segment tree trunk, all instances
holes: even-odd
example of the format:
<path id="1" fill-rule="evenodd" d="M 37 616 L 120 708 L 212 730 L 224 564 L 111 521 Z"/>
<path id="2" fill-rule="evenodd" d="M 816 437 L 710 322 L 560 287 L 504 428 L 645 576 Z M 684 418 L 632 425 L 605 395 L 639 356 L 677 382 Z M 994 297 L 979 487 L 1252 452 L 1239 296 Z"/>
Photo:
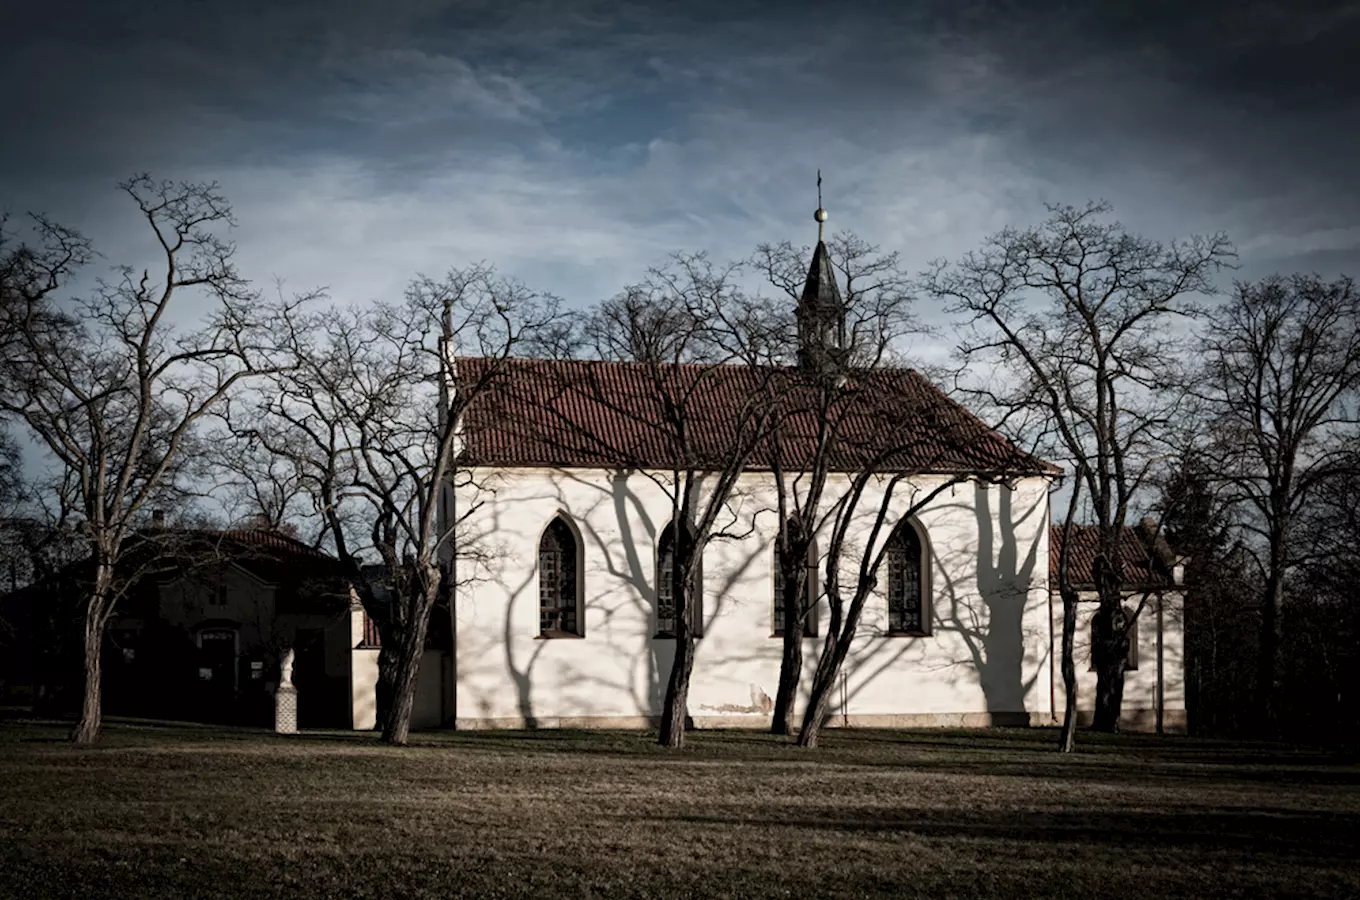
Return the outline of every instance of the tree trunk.
<path id="1" fill-rule="evenodd" d="M 658 743 L 662 746 L 674 749 L 683 747 L 687 718 L 687 702 L 695 652 L 694 621 L 702 615 L 702 607 L 693 602 L 702 585 L 698 578 L 697 562 L 703 551 L 703 544 L 696 544 L 687 528 L 678 528 L 672 567 L 672 590 L 675 601 L 675 648 L 664 701 Z"/>
<path id="2" fill-rule="evenodd" d="M 802 646 L 803 633 L 808 612 L 804 607 L 803 599 L 806 594 L 807 569 L 801 563 L 794 572 L 783 571 L 784 596 L 778 598 L 784 609 L 781 666 L 770 731 L 777 735 L 789 735 L 795 733 L 794 710 L 803 661 Z M 806 559 L 805 549 L 796 559 Z"/>
<path id="3" fill-rule="evenodd" d="M 791 626 L 786 606 L 782 661 L 771 726 L 772 733 L 776 735 L 789 735 L 795 733 L 794 709 L 803 660 L 801 644 L 803 623 L 798 621 Z"/>
<path id="4" fill-rule="evenodd" d="M 383 729 L 391 714 L 396 689 L 403 636 L 397 627 L 390 625 L 380 629 L 381 643 L 378 659 L 378 678 L 375 688 L 375 704 L 376 708 L 375 729 Z"/>
<path id="5" fill-rule="evenodd" d="M 829 634 L 813 678 L 808 704 L 796 744 L 801 747 L 813 748 L 817 746 L 821 727 L 828 717 L 837 678 L 854 633 L 853 624 L 838 635 Z"/>
<path id="6" fill-rule="evenodd" d="M 1122 661 L 1117 661 L 1113 664 L 1098 668 L 1093 730 L 1105 733 L 1113 733 L 1119 730 L 1124 682 L 1124 665 Z"/>
<path id="7" fill-rule="evenodd" d="M 400 652 L 395 668 L 390 709 L 383 726 L 382 742 L 403 747 L 408 741 L 420 666 L 422 660 L 430 616 L 436 601 L 438 584 L 436 580 L 421 586 L 419 595 L 411 598 L 416 607 L 407 621 L 407 628 L 401 637 Z"/>
<path id="8" fill-rule="evenodd" d="M 658 742 L 662 746 L 677 749 L 683 747 L 687 712 L 687 698 L 694 657 L 694 639 L 689 629 L 682 624 L 680 615 L 677 610 L 677 636 L 675 640 L 675 654 L 668 682 Z"/>
<path id="9" fill-rule="evenodd" d="M 1070 591 L 1061 591 L 1063 614 L 1061 656 L 1061 666 L 1065 690 L 1064 719 L 1060 735 L 1059 752 L 1068 753 L 1074 752 L 1077 721 L 1078 686 L 1075 664 L 1075 636 L 1077 616 L 1077 595 Z"/>
<path id="10" fill-rule="evenodd" d="M 1270 570 L 1262 600 L 1257 672 L 1257 693 L 1258 735 L 1262 737 L 1274 737 L 1277 713 L 1275 688 L 1279 639 L 1279 616 L 1283 600 L 1283 559 L 1276 559 L 1284 554 L 1273 553 Z"/>
<path id="11" fill-rule="evenodd" d="M 842 622 L 833 606 L 827 637 L 820 654 L 810 693 L 809 702 L 797 740 L 798 747 L 816 748 L 821 728 L 828 717 L 836 683 L 855 636 L 859 619 L 870 591 L 877 582 L 876 573 L 872 570 L 868 573 L 862 573 L 854 596 L 849 604 Z"/>
<path id="12" fill-rule="evenodd" d="M 84 649 L 83 659 L 84 677 L 82 704 L 80 717 L 70 736 L 73 742 L 79 744 L 92 744 L 97 740 L 102 724 L 102 670 L 101 655 L 108 604 L 112 588 L 113 567 L 102 555 L 97 556 L 94 582 L 86 610 L 83 635 Z"/>
<path id="13" fill-rule="evenodd" d="M 1128 624 L 1121 605 L 1102 603 L 1093 620 L 1093 659 L 1097 672 L 1097 680 L 1093 726 L 1094 731 L 1106 733 L 1118 732 L 1129 643 Z"/>

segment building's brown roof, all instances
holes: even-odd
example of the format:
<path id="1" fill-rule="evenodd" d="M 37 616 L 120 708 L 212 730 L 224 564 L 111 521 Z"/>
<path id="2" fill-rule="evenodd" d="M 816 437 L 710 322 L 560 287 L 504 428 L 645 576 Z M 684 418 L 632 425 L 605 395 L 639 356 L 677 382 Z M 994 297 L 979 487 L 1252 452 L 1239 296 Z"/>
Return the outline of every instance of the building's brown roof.
<path id="1" fill-rule="evenodd" d="M 335 594 L 348 591 L 344 567 L 335 557 L 284 534 L 272 530 L 248 528 L 229 530 L 168 529 L 165 533 L 168 541 L 160 551 L 172 556 L 181 555 L 192 564 L 218 559 L 234 563 L 250 571 L 263 580 L 285 586 L 291 589 L 305 584 L 309 590 Z M 158 548 L 154 533 L 145 533 L 150 548 Z"/>
<path id="2" fill-rule="evenodd" d="M 152 615 L 157 601 L 156 583 L 176 578 L 197 567 L 209 567 L 228 562 L 241 566 L 261 579 L 279 587 L 279 607 L 295 606 L 311 597 L 330 597 L 348 595 L 348 583 L 344 568 L 337 559 L 302 542 L 277 532 L 258 529 L 219 530 L 183 528 L 152 528 L 133 533 L 124 544 L 116 577 L 134 582 L 130 591 L 118 604 L 119 615 Z M 37 582 L 14 593 L 33 599 L 54 586 L 80 591 L 94 579 L 93 557 L 86 557 L 68 564 L 44 582 Z"/>
<path id="3" fill-rule="evenodd" d="M 1169 587 L 1174 584 L 1171 569 L 1174 559 L 1171 551 L 1163 537 L 1156 536 L 1156 554 L 1149 553 L 1149 544 L 1155 531 L 1155 525 L 1149 521 L 1137 525 L 1123 527 L 1119 548 L 1123 572 L 1123 582 L 1129 588 Z M 1099 544 L 1099 528 L 1094 525 L 1072 525 L 1072 546 L 1068 563 L 1070 580 L 1073 585 L 1086 586 L 1094 585 L 1094 566 Z M 1062 525 L 1052 525 L 1050 531 L 1050 583 L 1056 588 L 1058 583 L 1064 530 Z"/>
<path id="4" fill-rule="evenodd" d="M 488 385 L 471 398 L 464 417 L 464 460 L 472 465 L 667 468 L 673 465 L 719 468 L 735 446 L 754 439 L 757 447 L 749 468 L 771 469 L 777 449 L 762 418 L 772 407 L 785 411 L 778 446 L 784 468 L 797 471 L 812 460 L 821 414 L 813 408 L 814 395 L 797 369 L 678 364 L 661 367 L 620 362 L 466 358 L 457 361 L 459 385 Z M 852 376 L 832 417 L 841 424 L 830 466 L 833 471 L 858 471 L 871 464 L 880 470 L 949 473 L 990 472 L 1055 475 L 1061 470 L 1017 449 L 916 372 L 903 367 Z M 682 405 L 687 437 L 682 443 L 666 407 L 668 401 Z"/>
<path id="5" fill-rule="evenodd" d="M 326 553 L 278 531 L 263 529 L 235 529 L 220 531 L 206 531 L 200 532 L 207 538 L 219 537 L 228 541 L 269 550 L 275 556 L 281 559 L 292 558 L 299 560 L 335 562 L 334 558 Z"/>

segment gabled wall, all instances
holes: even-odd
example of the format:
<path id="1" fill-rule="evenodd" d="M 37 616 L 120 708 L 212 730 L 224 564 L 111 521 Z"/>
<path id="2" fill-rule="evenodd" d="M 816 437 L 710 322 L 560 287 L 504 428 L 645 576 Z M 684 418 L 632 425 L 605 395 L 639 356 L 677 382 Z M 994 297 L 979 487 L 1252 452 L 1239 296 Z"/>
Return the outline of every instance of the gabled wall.
<path id="1" fill-rule="evenodd" d="M 159 615 L 166 622 L 179 628 L 192 629 L 207 620 L 219 620 L 240 623 L 240 648 L 260 647 L 272 640 L 276 616 L 276 588 L 236 565 L 224 564 L 188 573 L 178 578 L 162 583 L 159 588 Z"/>
<path id="2" fill-rule="evenodd" d="M 272 720 L 272 692 L 278 679 L 280 659 L 289 647 L 307 642 L 295 664 L 294 679 L 299 688 L 299 714 L 303 722 L 332 728 L 349 724 L 351 663 L 348 641 L 350 622 L 340 611 L 330 612 L 317 604 L 281 606 L 279 588 L 236 563 L 197 567 L 158 585 L 158 623 L 140 623 L 152 630 L 139 639 L 144 653 L 163 655 L 172 644 L 183 646 L 161 675 L 161 683 L 171 678 L 192 707 L 181 715 L 216 717 L 231 715 L 259 724 Z M 219 691 L 202 689 L 216 687 L 218 672 L 204 684 L 202 663 L 198 659 L 206 631 L 232 633 L 234 656 L 231 681 Z M 234 704 L 238 708 L 230 714 L 226 707 Z"/>

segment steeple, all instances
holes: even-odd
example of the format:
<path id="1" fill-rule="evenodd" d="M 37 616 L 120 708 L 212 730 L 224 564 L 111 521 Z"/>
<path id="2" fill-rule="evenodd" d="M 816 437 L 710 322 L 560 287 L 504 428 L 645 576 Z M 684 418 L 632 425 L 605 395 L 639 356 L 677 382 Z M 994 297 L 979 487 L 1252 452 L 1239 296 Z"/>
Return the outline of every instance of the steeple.
<path id="1" fill-rule="evenodd" d="M 818 170 L 818 207 L 813 217 L 818 223 L 818 240 L 797 310 L 797 318 L 799 337 L 799 365 L 806 370 L 828 371 L 837 367 L 844 361 L 846 337 L 845 332 L 845 309 L 837 284 L 835 274 L 823 237 L 823 225 L 829 216 L 821 204 L 821 176 Z"/>

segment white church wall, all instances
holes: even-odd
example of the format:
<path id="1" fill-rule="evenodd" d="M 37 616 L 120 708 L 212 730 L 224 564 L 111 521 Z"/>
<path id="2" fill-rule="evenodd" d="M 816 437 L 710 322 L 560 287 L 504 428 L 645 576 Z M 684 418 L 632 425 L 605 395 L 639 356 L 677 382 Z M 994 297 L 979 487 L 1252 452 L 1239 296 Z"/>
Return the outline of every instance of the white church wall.
<path id="1" fill-rule="evenodd" d="M 351 727 L 355 730 L 372 730 L 376 724 L 376 689 L 378 678 L 378 662 L 379 650 L 361 647 L 357 647 L 351 651 L 350 688 L 351 710 Z"/>
<path id="2" fill-rule="evenodd" d="M 1137 620 L 1137 668 L 1126 672 L 1120 726 L 1129 731 L 1150 731 L 1155 729 L 1158 700 L 1158 594 L 1150 593 Z M 1162 685 L 1163 727 L 1168 732 L 1183 732 L 1186 728 L 1183 595 L 1178 591 L 1168 591 L 1161 596 L 1162 663 L 1160 673 Z M 1091 664 L 1091 623 L 1098 606 L 1096 592 L 1082 592 L 1080 596 L 1074 645 L 1074 659 L 1078 685 L 1078 722 L 1088 725 L 1094 713 L 1097 675 Z M 1145 595 L 1139 592 L 1128 595 L 1125 605 L 1130 611 L 1137 610 Z M 1060 603 L 1055 596 L 1055 634 L 1060 634 L 1062 613 Z M 1063 689 L 1060 668 L 1056 676 L 1060 709 Z"/>
<path id="3" fill-rule="evenodd" d="M 617 474 L 598 470 L 482 469 L 457 501 L 461 510 L 480 502 L 459 537 L 459 591 L 457 599 L 456 714 L 460 727 L 642 725 L 660 713 L 674 641 L 654 638 L 655 545 L 670 516 L 670 496 L 645 473 Z M 960 483 L 945 490 L 916 515 L 929 557 L 931 634 L 917 637 L 888 636 L 885 595 L 877 590 L 866 606 L 836 699 L 834 724 L 978 724 L 1049 719 L 1047 571 L 1047 482 L 1033 477 L 1013 488 Z M 740 537 L 710 542 L 703 560 L 705 630 L 697 649 L 688 708 L 698 726 L 761 726 L 768 723 L 780 667 L 781 640 L 772 636 L 774 493 L 769 475 L 750 474 L 741 481 L 726 530 Z M 537 552 L 541 532 L 558 513 L 565 515 L 583 543 L 583 638 L 540 638 L 538 625 Z M 921 476 L 897 487 L 881 541 L 916 498 L 948 480 L 942 476 Z M 857 550 L 866 539 L 887 480 L 866 490 L 850 539 Z M 805 638 L 805 695 L 829 618 L 822 598 L 817 638 Z M 829 486 L 825 509 L 848 487 L 840 477 Z M 817 544 L 823 564 L 830 534 L 822 533 Z"/>
<path id="4" fill-rule="evenodd" d="M 417 686 L 412 710 L 411 729 L 422 729 L 435 728 L 443 724 L 442 705 L 442 688 L 441 679 L 443 651 L 426 649 L 423 653 L 417 675 Z"/>

